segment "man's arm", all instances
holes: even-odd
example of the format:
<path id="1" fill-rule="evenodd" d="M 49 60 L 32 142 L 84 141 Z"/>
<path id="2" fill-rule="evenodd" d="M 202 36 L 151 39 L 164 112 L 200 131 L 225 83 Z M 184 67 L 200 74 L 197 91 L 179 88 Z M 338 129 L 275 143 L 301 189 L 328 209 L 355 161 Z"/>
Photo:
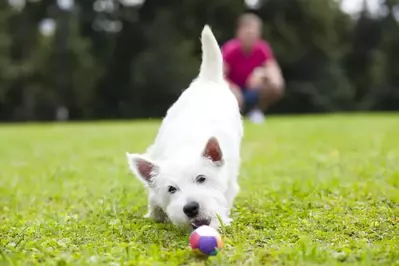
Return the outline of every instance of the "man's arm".
<path id="1" fill-rule="evenodd" d="M 262 53 L 264 58 L 263 71 L 264 76 L 269 84 L 269 85 L 273 86 L 273 88 L 280 90 L 284 89 L 285 84 L 281 69 L 275 57 L 271 47 L 270 46 L 265 40 L 260 47 Z"/>
<path id="2" fill-rule="evenodd" d="M 238 85 L 233 82 L 228 78 L 230 70 L 230 67 L 229 62 L 232 54 L 231 43 L 228 42 L 221 47 L 221 51 L 223 56 L 223 65 L 224 77 L 231 89 L 239 89 Z"/>
<path id="3" fill-rule="evenodd" d="M 230 70 L 230 68 L 227 62 L 224 62 L 223 65 L 224 74 L 225 80 L 228 84 L 230 89 L 235 97 L 236 97 L 240 110 L 243 108 L 244 104 L 244 102 L 242 94 L 239 86 L 228 79 L 228 74 Z"/>
<path id="4" fill-rule="evenodd" d="M 239 89 L 238 85 L 237 85 L 228 79 L 228 74 L 230 70 L 230 68 L 227 62 L 224 62 L 223 65 L 224 76 L 226 81 L 229 85 L 231 89 Z"/>
<path id="5" fill-rule="evenodd" d="M 264 63 L 264 71 L 265 77 L 271 86 L 272 86 L 276 89 L 280 90 L 284 88 L 285 84 L 284 78 L 283 78 L 281 69 L 278 63 L 275 59 L 270 59 Z"/>
<path id="6" fill-rule="evenodd" d="M 223 63 L 223 70 L 225 78 L 227 79 L 228 73 L 229 75 L 230 68 L 227 62 L 225 60 Z"/>

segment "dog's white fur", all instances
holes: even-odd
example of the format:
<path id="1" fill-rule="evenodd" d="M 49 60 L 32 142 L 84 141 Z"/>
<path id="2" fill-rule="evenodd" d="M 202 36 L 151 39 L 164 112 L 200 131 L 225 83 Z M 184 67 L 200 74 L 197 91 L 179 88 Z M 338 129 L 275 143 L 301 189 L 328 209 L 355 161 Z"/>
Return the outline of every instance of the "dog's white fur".
<path id="1" fill-rule="evenodd" d="M 182 94 L 169 110 L 162 123 L 154 143 L 147 150 L 145 154 L 126 154 L 130 169 L 149 189 L 149 209 L 147 216 L 159 221 L 164 221 L 168 219 L 177 226 L 201 225 L 205 222 L 216 229 L 220 226 L 218 215 L 226 226 L 230 223 L 230 212 L 234 199 L 239 191 L 237 179 L 241 162 L 240 155 L 241 142 L 243 135 L 243 124 L 237 101 L 224 79 L 222 55 L 218 44 L 209 26 L 205 25 L 203 29 L 201 38 L 202 46 L 202 62 L 199 75 Z M 190 218 L 186 215 L 183 209 L 186 204 L 195 201 L 200 205 L 198 215 Z"/>

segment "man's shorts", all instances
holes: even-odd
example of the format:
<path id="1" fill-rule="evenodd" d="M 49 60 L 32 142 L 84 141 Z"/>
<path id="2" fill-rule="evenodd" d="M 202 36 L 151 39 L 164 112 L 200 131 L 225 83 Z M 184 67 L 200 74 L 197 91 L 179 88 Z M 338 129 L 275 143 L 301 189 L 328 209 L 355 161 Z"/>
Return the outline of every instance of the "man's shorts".
<path id="1" fill-rule="evenodd" d="M 250 111 L 254 108 L 255 108 L 259 101 L 259 91 L 257 90 L 249 90 L 245 88 L 241 88 L 242 96 L 243 94 L 244 106 L 244 113 L 246 113 Z"/>

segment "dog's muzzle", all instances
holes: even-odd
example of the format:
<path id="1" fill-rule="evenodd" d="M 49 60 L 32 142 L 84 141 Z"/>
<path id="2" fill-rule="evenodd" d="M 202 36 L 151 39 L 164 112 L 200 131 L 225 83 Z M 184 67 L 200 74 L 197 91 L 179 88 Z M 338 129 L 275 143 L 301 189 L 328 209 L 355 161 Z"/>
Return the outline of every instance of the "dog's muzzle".
<path id="1" fill-rule="evenodd" d="M 198 202 L 193 201 L 188 203 L 183 207 L 183 212 L 185 213 L 187 217 L 192 218 L 196 217 L 198 215 L 200 206 L 199 206 Z"/>
<path id="2" fill-rule="evenodd" d="M 195 229 L 204 225 L 209 225 L 211 221 L 211 219 L 207 218 L 197 217 L 201 215 L 199 215 L 200 208 L 199 203 L 195 201 L 192 201 L 188 203 L 183 207 L 183 212 L 185 213 L 188 218 L 190 218 L 191 224 L 194 230 Z"/>
<path id="3" fill-rule="evenodd" d="M 195 229 L 196 229 L 201 226 L 206 225 L 210 225 L 211 219 L 207 219 L 203 218 L 204 219 L 196 219 L 192 220 L 191 224 L 194 230 Z"/>

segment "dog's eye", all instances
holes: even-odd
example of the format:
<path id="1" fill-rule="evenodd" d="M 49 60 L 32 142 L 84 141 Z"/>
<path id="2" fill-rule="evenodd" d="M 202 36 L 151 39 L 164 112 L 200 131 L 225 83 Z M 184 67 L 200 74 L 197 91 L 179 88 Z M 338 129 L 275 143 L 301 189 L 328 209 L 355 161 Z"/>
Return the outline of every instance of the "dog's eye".
<path id="1" fill-rule="evenodd" d="M 205 182 L 206 181 L 206 177 L 203 175 L 199 175 L 198 177 L 197 175 L 196 182 L 199 183 L 200 183 L 200 184 Z"/>
<path id="2" fill-rule="evenodd" d="M 174 194 L 177 190 L 175 187 L 171 186 L 169 186 L 168 191 L 169 193 Z"/>

